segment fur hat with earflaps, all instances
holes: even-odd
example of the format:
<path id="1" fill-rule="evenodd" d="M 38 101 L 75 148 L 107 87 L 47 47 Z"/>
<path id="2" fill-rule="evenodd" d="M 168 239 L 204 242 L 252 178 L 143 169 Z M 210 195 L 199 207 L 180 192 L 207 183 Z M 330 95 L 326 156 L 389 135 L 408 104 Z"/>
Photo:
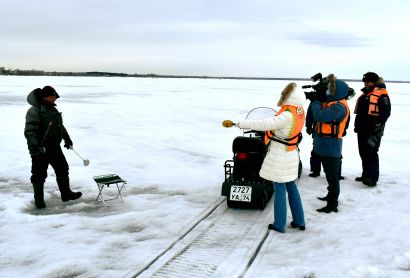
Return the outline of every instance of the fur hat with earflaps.
<path id="1" fill-rule="evenodd" d="M 57 98 L 61 97 L 59 95 L 53 87 L 49 86 L 46 86 L 41 89 L 35 89 L 37 90 L 35 94 L 36 94 L 37 98 L 41 99 L 47 97 L 52 96 L 56 96 L 56 98 Z"/>
<path id="2" fill-rule="evenodd" d="M 364 74 L 362 80 L 364 82 L 369 82 L 376 83 L 379 79 L 380 78 L 379 75 L 373 72 L 368 72 Z"/>
<path id="3" fill-rule="evenodd" d="M 278 106 L 282 106 L 284 103 L 289 97 L 293 91 L 295 91 L 297 84 L 293 82 L 291 82 L 285 87 L 281 94 L 281 96 L 277 104 Z"/>
<path id="4" fill-rule="evenodd" d="M 366 82 L 370 82 L 374 83 L 377 87 L 380 87 L 385 88 L 385 82 L 383 78 L 376 73 L 372 72 L 368 72 L 363 75 L 362 81 L 366 83 Z"/>

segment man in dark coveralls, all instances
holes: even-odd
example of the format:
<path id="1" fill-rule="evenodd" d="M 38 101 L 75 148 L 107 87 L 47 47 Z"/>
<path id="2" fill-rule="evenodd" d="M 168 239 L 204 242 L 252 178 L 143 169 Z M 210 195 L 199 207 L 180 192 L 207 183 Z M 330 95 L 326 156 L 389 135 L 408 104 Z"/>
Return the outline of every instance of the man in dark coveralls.
<path id="1" fill-rule="evenodd" d="M 355 111 L 356 115 L 354 130 L 357 134 L 359 152 L 362 162 L 362 175 L 356 178 L 357 181 L 369 186 L 376 186 L 379 178 L 379 158 L 378 153 L 386 122 L 391 113 L 391 105 L 388 93 L 383 79 L 373 72 L 368 72 L 363 75 L 363 80 L 365 86 L 362 90 L 363 93 L 357 100 Z"/>
<path id="2" fill-rule="evenodd" d="M 47 169 L 50 164 L 54 169 L 58 186 L 61 193 L 61 198 L 63 202 L 71 200 L 76 200 L 82 196 L 82 192 L 75 192 L 71 191 L 69 181 L 69 167 L 59 143 L 64 139 L 64 145 L 67 149 L 71 148 L 73 144 L 63 124 L 61 113 L 55 107 L 55 100 L 60 97 L 53 87 L 46 86 L 42 89 L 38 88 L 32 91 L 27 98 L 28 103 L 32 105 L 27 112 L 24 133 L 32 161 L 32 173 L 31 180 L 33 187 L 35 204 L 37 208 L 42 209 L 46 207 L 44 199 L 44 183 L 47 177 Z"/>

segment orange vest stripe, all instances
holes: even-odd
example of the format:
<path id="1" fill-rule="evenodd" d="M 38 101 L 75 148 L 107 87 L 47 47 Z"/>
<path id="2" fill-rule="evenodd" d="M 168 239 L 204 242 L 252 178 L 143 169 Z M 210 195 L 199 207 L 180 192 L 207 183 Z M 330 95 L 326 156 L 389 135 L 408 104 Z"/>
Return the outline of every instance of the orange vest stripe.
<path id="1" fill-rule="evenodd" d="M 276 116 L 280 115 L 282 112 L 287 111 L 291 112 L 293 118 L 291 131 L 288 138 L 285 139 L 281 138 L 275 137 L 274 132 L 268 130 L 265 134 L 265 145 L 269 144 L 271 138 L 275 138 L 282 142 L 283 139 L 283 144 L 287 145 L 286 147 L 287 151 L 291 151 L 296 150 L 297 146 L 299 142 L 299 135 L 302 131 L 305 119 L 305 115 L 303 107 L 299 107 L 288 105 L 283 105 L 279 111 Z"/>
<path id="2" fill-rule="evenodd" d="M 343 99 L 339 101 L 333 101 L 326 103 L 322 104 L 323 108 L 330 107 L 334 104 L 338 103 L 343 104 L 346 110 L 346 114 L 342 121 L 339 124 L 335 121 L 330 122 L 326 123 L 318 123 L 316 128 L 319 135 L 323 137 L 333 137 L 342 138 L 344 132 L 346 127 L 347 120 L 350 114 L 350 112 L 346 99 Z"/>

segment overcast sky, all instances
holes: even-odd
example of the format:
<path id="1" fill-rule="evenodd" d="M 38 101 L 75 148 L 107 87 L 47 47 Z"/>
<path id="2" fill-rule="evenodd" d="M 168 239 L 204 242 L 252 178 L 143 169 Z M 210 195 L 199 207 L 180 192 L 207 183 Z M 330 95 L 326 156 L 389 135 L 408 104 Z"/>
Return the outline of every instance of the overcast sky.
<path id="1" fill-rule="evenodd" d="M 408 33 L 410 22 L 410 1 L 396 0 L 383 1 L 365 0 L 314 1 L 298 0 L 281 1 L 275 0 L 115 0 L 0 0 L 0 65 L 9 68 L 54 70 L 59 71 L 106 71 L 132 73 L 183 74 L 194 75 L 276 77 L 309 77 L 320 71 L 325 74 L 333 73 L 340 78 L 360 78 L 366 71 L 374 71 L 388 80 L 410 80 L 410 39 Z"/>

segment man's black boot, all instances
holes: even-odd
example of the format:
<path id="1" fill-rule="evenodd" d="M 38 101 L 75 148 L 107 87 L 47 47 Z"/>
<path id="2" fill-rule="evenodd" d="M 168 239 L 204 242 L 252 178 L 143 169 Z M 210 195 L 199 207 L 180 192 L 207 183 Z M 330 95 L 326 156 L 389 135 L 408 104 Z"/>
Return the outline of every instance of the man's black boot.
<path id="1" fill-rule="evenodd" d="M 38 209 L 42 209 L 47 207 L 46 206 L 44 199 L 44 184 L 33 184 L 34 193 L 34 197 L 35 205 Z"/>
<path id="2" fill-rule="evenodd" d="M 363 177 L 361 175 L 360 177 L 356 177 L 355 180 L 355 181 L 362 182 L 363 181 Z"/>
<path id="3" fill-rule="evenodd" d="M 319 212 L 329 213 L 332 212 L 338 212 L 338 209 L 333 207 L 327 206 L 324 207 L 316 210 Z"/>
<path id="4" fill-rule="evenodd" d="M 58 186 L 61 194 L 61 198 L 63 202 L 67 202 L 67 201 L 79 199 L 82 195 L 82 193 L 80 192 L 75 192 L 71 191 L 68 178 L 64 178 L 66 179 L 62 179 L 58 180 Z"/>
<path id="5" fill-rule="evenodd" d="M 378 183 L 373 180 L 369 178 L 363 178 L 362 182 L 364 182 L 362 183 L 370 187 L 373 187 L 377 185 L 377 184 Z"/>
<path id="6" fill-rule="evenodd" d="M 320 173 L 314 172 L 313 172 L 308 175 L 311 177 L 316 177 L 320 176 Z"/>
<path id="7" fill-rule="evenodd" d="M 327 213 L 334 212 L 338 212 L 338 208 L 337 210 L 338 205 L 338 201 L 328 201 L 326 206 L 322 208 L 316 210 L 319 212 Z"/>
<path id="8" fill-rule="evenodd" d="M 70 190 L 70 191 L 63 194 L 61 194 L 61 198 L 63 202 L 67 202 L 67 201 L 79 199 L 82 195 L 82 193 L 80 192 L 74 192 Z"/>

